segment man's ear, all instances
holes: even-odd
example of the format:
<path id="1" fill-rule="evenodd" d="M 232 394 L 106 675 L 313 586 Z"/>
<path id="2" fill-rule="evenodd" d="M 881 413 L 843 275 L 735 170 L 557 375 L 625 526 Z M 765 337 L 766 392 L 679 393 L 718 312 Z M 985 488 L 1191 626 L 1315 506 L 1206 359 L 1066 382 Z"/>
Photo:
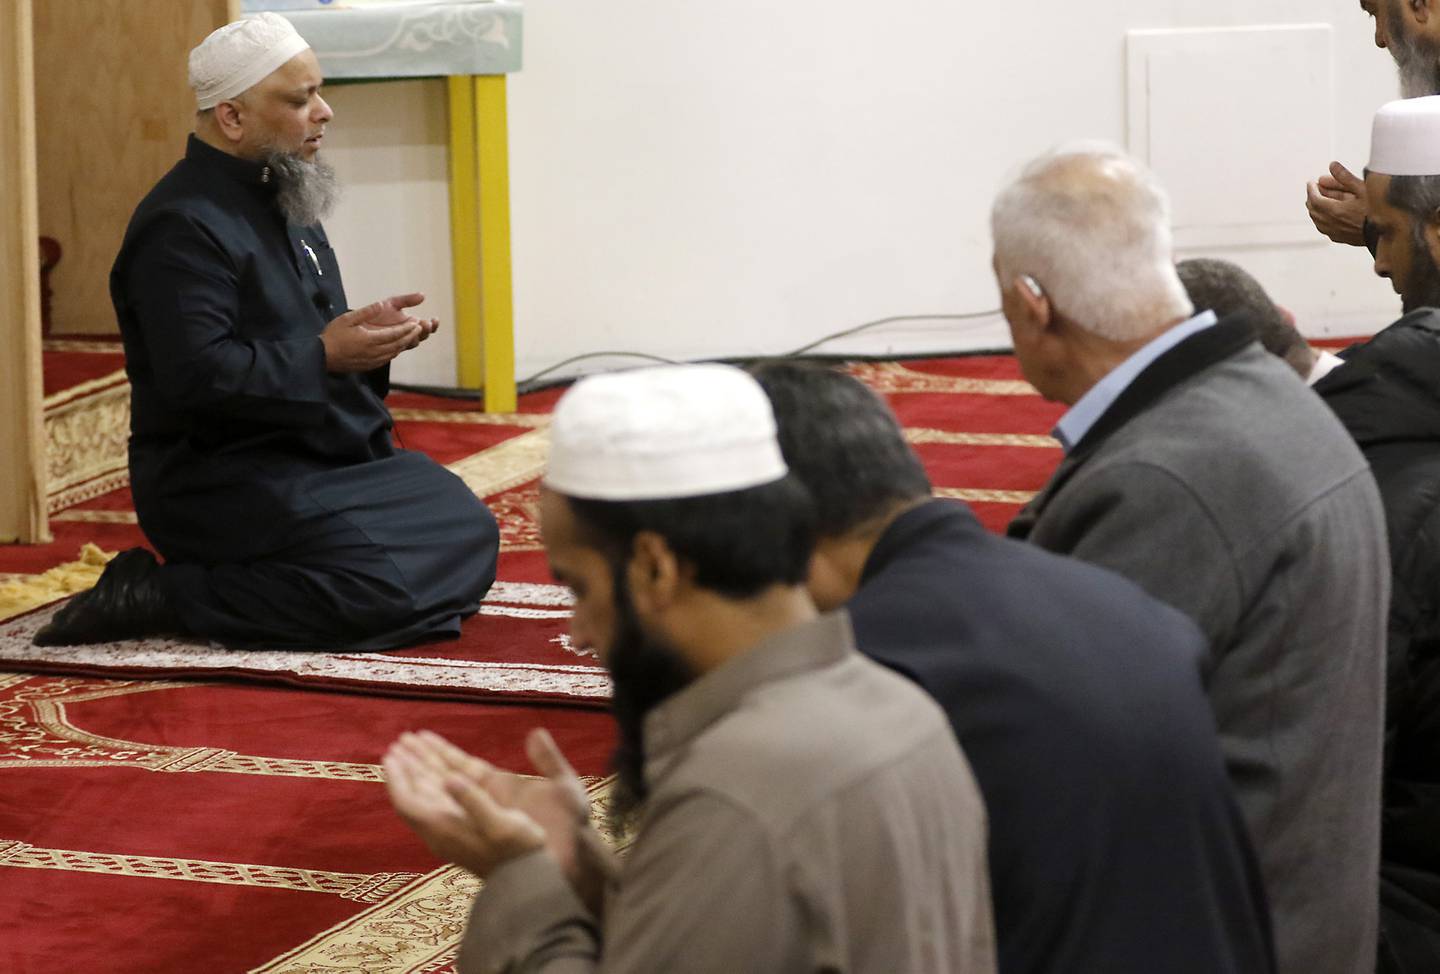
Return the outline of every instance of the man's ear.
<path id="1" fill-rule="evenodd" d="M 1410 15 L 1417 24 L 1423 26 L 1440 16 L 1440 10 L 1431 10 L 1431 4 L 1440 3 L 1440 0 L 1407 0 L 1404 6 L 1409 8 Z"/>
<path id="2" fill-rule="evenodd" d="M 638 614 L 646 616 L 665 611 L 676 599 L 684 577 L 678 559 L 662 535 L 652 531 L 640 531 L 634 537 L 630 559 L 626 569 L 626 579 L 632 602 Z"/>
<path id="3" fill-rule="evenodd" d="M 243 137 L 243 126 L 241 120 L 242 105 L 237 101 L 227 100 L 219 103 L 212 109 L 216 124 L 222 134 L 232 142 L 239 142 Z"/>
<path id="4" fill-rule="evenodd" d="M 1029 330 L 1039 333 L 1049 328 L 1053 312 L 1048 295 L 1034 278 L 1028 275 L 1018 275 L 1011 281 L 1011 286 L 1023 312 L 1023 323 Z"/>

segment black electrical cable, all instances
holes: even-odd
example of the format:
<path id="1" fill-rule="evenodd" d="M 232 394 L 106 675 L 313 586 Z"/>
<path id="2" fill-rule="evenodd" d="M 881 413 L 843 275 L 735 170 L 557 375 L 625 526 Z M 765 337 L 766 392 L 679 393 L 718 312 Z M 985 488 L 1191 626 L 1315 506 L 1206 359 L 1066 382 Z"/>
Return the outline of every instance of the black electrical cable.
<path id="1" fill-rule="evenodd" d="M 946 320 L 955 321 L 972 320 L 997 316 L 1004 313 L 999 309 L 980 312 L 941 314 L 922 314 L 893 316 L 864 323 L 823 337 L 780 356 L 780 358 L 798 357 L 820 346 L 841 338 L 851 336 L 882 325 L 910 321 Z"/>
<path id="2" fill-rule="evenodd" d="M 981 312 L 902 315 L 873 320 L 829 334 L 785 353 L 720 359 L 726 362 L 743 362 L 804 357 L 821 346 L 841 338 L 849 337 L 883 325 L 911 321 L 966 321 L 995 317 L 1002 314 L 1000 308 Z M 631 358 L 662 364 L 682 364 L 675 360 L 647 353 L 624 351 L 601 351 L 576 355 L 538 371 L 516 383 L 518 393 L 532 392 L 544 387 L 570 381 L 571 377 L 547 383 L 539 382 L 545 377 L 567 366 L 592 359 L 612 357 Z M 395 383 L 392 388 L 402 391 L 452 398 L 483 399 L 483 390 L 476 390 Z M 939 357 L 970 353 L 957 350 L 952 352 L 933 352 L 926 355 Z M 809 356 L 817 358 L 868 358 L 873 356 Z"/>

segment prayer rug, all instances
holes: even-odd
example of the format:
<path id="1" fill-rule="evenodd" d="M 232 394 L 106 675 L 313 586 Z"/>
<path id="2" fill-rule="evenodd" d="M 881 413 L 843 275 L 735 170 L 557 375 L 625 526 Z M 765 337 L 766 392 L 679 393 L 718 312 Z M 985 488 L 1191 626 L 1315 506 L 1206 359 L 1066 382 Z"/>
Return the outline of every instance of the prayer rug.
<path id="1" fill-rule="evenodd" d="M 59 606 L 52 603 L 92 584 L 100 566 L 92 550 L 89 567 L 74 561 L 88 541 L 110 553 L 144 543 L 127 489 L 117 489 L 71 505 L 53 516 L 54 544 L 0 550 L 0 570 L 13 576 L 0 589 L 0 626 L 0 668 L 128 679 L 229 679 L 400 696 L 490 700 L 505 699 L 602 705 L 608 696 L 608 681 L 597 661 L 574 650 L 568 639 L 569 597 L 549 580 L 537 526 L 538 482 L 547 453 L 549 412 L 563 391 L 554 389 L 523 397 L 517 413 L 496 416 L 476 411 L 473 403 L 406 394 L 389 397 L 399 442 L 448 466 L 491 506 L 501 526 L 500 578 L 477 616 L 466 622 L 460 638 L 387 653 L 236 651 L 193 641 L 139 640 L 84 647 L 32 647 L 31 637 Z M 1043 401 L 1023 379 L 1010 356 L 981 356 L 903 363 L 856 363 L 851 370 L 888 398 L 934 479 L 938 494 L 966 501 L 989 528 L 1000 530 L 1048 476 L 1061 454 L 1048 434 L 1060 409 Z"/>
<path id="2" fill-rule="evenodd" d="M 523 755 L 523 737 L 533 726 L 547 726 L 586 782 L 599 812 L 609 784 L 601 779 L 614 737 L 609 717 L 597 710 L 392 699 L 224 684 L 110 681 L 0 673 L 0 970 L 13 974 L 85 970 L 124 974 L 212 971 L 275 974 L 439 974 L 450 970 L 477 879 L 434 858 L 391 810 L 378 763 L 385 748 L 404 730 L 430 728 L 509 771 L 532 773 Z"/>

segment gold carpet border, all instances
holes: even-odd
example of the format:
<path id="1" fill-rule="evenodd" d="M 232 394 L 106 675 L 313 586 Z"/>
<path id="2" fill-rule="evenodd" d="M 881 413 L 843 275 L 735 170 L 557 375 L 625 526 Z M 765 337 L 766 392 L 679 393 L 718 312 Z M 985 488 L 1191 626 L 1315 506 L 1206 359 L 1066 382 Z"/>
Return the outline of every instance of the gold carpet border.
<path id="1" fill-rule="evenodd" d="M 1039 396 L 1038 390 L 1024 380 L 998 380 L 938 375 L 917 371 L 895 362 L 867 363 L 853 363 L 848 368 L 850 372 L 877 392 L 884 394 L 917 393 L 976 394 L 998 396 Z"/>
<path id="2" fill-rule="evenodd" d="M 49 352 L 81 352 L 99 354 L 124 354 L 123 341 L 118 339 L 90 341 L 52 338 L 43 340 L 43 350 Z"/>
<path id="3" fill-rule="evenodd" d="M 0 868 L 21 868 L 90 873 L 123 877 L 195 882 L 326 894 L 357 902 L 374 903 L 384 901 L 420 877 L 419 873 L 393 873 L 361 874 L 247 863 L 235 863 L 172 857 L 143 856 L 36 847 L 23 842 L 0 840 Z"/>
<path id="4" fill-rule="evenodd" d="M 128 398 L 129 384 L 125 370 L 122 368 L 97 378 L 88 380 L 46 396 L 43 401 L 43 406 L 46 413 L 52 413 L 66 407 L 72 409 L 80 407 L 77 401 L 101 390 L 122 391 Z"/>
<path id="5" fill-rule="evenodd" d="M 71 399 L 60 405 L 47 405 L 44 418 L 47 446 L 46 458 L 48 482 L 47 494 L 54 495 L 102 477 L 111 476 L 127 468 L 130 419 L 129 383 Z M 65 395 L 75 394 L 81 387 L 66 391 Z"/>
<path id="6" fill-rule="evenodd" d="M 138 515 L 133 511 L 105 510 L 66 510 L 50 515 L 51 522 L 83 523 L 124 524 L 138 524 Z"/>
<path id="7" fill-rule="evenodd" d="M 375 906 L 341 922 L 249 974 L 352 974 L 358 970 L 370 974 L 429 974 L 448 969 L 456 957 L 471 904 L 482 883 L 477 878 L 457 866 L 447 865 L 425 876 Z M 604 822 L 605 805 L 613 788 L 614 777 L 586 781 L 594 821 Z M 607 841 L 619 845 L 615 836 L 606 834 Z"/>
<path id="8" fill-rule="evenodd" d="M 548 428 L 539 428 L 513 438 L 463 459 L 447 465 L 447 469 L 461 478 L 477 497 L 482 498 L 508 490 L 536 479 L 544 472 L 550 442 Z"/>
<path id="9" fill-rule="evenodd" d="M 916 427 L 903 429 L 906 439 L 912 444 L 932 444 L 1060 449 L 1059 442 L 1049 435 L 958 432 Z"/>
<path id="10" fill-rule="evenodd" d="M 251 970 L 248 974 L 352 974 L 358 970 L 370 974 L 411 974 L 444 966 L 455 959 L 470 904 L 480 887 L 480 880 L 459 866 L 447 865 L 423 876 L 386 899 L 328 929 L 263 966 Z"/>
<path id="11" fill-rule="evenodd" d="M 68 714 L 67 705 L 143 692 L 197 685 L 189 683 L 149 681 L 116 685 L 78 679 L 52 680 L 20 691 L 0 702 L 0 768 L 82 768 L 127 766 L 158 773 L 218 773 L 380 783 L 384 777 L 378 765 L 344 762 L 279 758 L 243 754 L 219 748 L 169 746 L 118 739 L 92 733 L 75 725 Z"/>
<path id="12" fill-rule="evenodd" d="M 50 492 L 47 501 L 48 511 L 53 513 L 96 498 L 117 489 L 129 486 L 128 466 L 122 466 L 97 478 L 72 487 Z"/>
<path id="13" fill-rule="evenodd" d="M 936 488 L 933 493 L 936 497 L 959 500 L 975 503 L 995 503 L 1023 505 L 1035 497 L 1037 492 L 1032 491 L 999 490 L 960 488 Z"/>
<path id="14" fill-rule="evenodd" d="M 526 413 L 488 413 L 467 411 L 433 410 L 406 408 L 393 408 L 389 410 L 395 421 L 424 422 L 447 424 L 511 426 L 530 428 L 541 428 L 549 425 L 551 418 L 549 414 Z"/>

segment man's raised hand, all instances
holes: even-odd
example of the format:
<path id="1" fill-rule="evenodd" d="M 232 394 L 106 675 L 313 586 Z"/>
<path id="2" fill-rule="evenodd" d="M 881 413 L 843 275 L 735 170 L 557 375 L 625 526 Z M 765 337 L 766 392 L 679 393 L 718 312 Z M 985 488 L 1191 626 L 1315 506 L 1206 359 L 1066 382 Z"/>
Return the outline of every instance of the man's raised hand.
<path id="1" fill-rule="evenodd" d="M 396 310 L 387 299 L 343 314 L 330 322 L 320 335 L 324 347 L 326 370 L 333 373 L 367 372 L 385 365 L 402 352 L 422 341 L 426 334 L 424 324 L 401 314 L 399 322 L 393 320 Z"/>
<path id="2" fill-rule="evenodd" d="M 1364 223 L 1369 211 L 1365 183 L 1339 162 L 1332 162 L 1328 173 L 1315 182 L 1307 184 L 1307 209 L 1317 229 L 1334 242 L 1358 246 L 1364 246 Z"/>
<path id="3" fill-rule="evenodd" d="M 405 350 L 413 349 L 435 332 L 438 328 L 438 318 L 417 318 L 408 314 L 408 309 L 420 305 L 425 299 L 425 295 L 419 291 L 401 295 L 394 295 L 379 302 L 385 309 L 374 323 L 376 325 L 390 325 L 402 323 L 414 323 L 421 326 L 421 330 L 416 338 Z"/>
<path id="4" fill-rule="evenodd" d="M 526 745 L 532 761 L 546 777 L 537 779 L 509 773 L 467 753 L 437 735 L 424 731 L 405 735 L 391 747 L 384 760 L 392 802 L 403 817 L 437 855 L 461 865 L 483 877 L 503 862 L 543 847 L 549 851 L 578 892 L 594 885 L 579 862 L 577 832 L 588 820 L 588 803 L 583 786 L 546 731 L 533 731 Z"/>
<path id="5" fill-rule="evenodd" d="M 437 856 L 461 866 L 483 878 L 502 864 L 546 846 L 545 830 L 525 812 L 496 800 L 475 778 L 448 770 L 445 760 L 437 754 L 432 743 L 408 733 L 393 744 L 382 760 L 388 793 L 398 813 Z"/>

